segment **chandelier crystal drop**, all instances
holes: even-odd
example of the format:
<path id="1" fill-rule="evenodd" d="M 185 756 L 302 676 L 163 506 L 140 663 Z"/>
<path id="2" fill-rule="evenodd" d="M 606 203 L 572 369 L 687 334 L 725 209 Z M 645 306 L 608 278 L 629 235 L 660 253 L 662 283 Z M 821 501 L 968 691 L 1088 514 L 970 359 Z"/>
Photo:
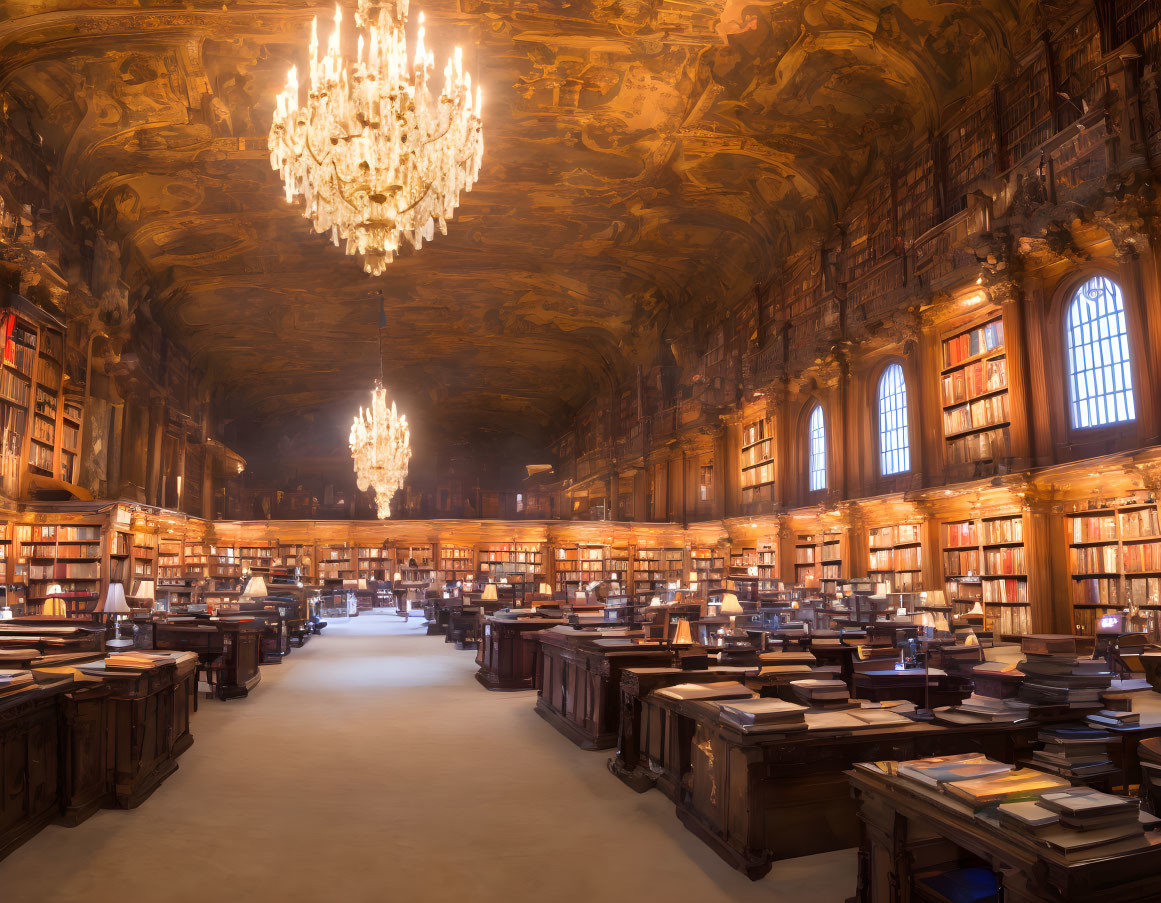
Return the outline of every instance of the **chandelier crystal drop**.
<path id="1" fill-rule="evenodd" d="M 379 519 L 390 517 L 390 503 L 394 495 L 402 486 L 407 474 L 411 457 L 410 434 L 406 416 L 398 413 L 394 401 L 388 408 L 387 391 L 377 380 L 370 408 L 360 410 L 352 425 L 349 443 L 359 490 L 374 489 Z"/>
<path id="2" fill-rule="evenodd" d="M 362 255 L 365 272 L 380 276 L 406 240 L 417 250 L 438 231 L 443 235 L 464 191 L 470 191 L 478 175 L 483 153 L 480 88 L 472 98 L 471 75 L 463 71 L 461 50 L 457 47 L 445 67 L 443 92 L 433 99 L 429 83 L 435 56 L 425 49 L 422 12 L 413 64 L 408 64 L 405 29 L 409 0 L 359 0 L 354 22 L 361 29 L 355 62 L 344 61 L 340 48 L 341 8 L 337 8 L 325 55 L 320 58 L 317 19 L 313 22 L 310 49 L 310 83 L 305 103 L 301 106 L 297 69 L 291 67 L 285 89 L 278 95 L 268 142 L 272 167 L 280 173 L 288 203 L 301 196 L 305 215 L 318 233 L 330 232 L 336 246 L 345 241 L 345 253 Z"/>

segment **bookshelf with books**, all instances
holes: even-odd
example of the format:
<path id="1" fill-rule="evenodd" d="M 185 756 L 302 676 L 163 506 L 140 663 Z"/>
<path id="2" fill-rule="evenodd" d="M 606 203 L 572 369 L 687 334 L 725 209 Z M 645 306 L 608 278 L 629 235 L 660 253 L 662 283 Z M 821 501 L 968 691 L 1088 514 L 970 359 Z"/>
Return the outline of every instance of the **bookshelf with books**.
<path id="1" fill-rule="evenodd" d="M 101 591 L 103 554 L 101 526 L 85 524 L 32 524 L 17 532 L 22 537 L 20 553 L 27 566 L 28 600 L 36 610 L 41 610 L 53 587 L 60 586 L 52 593 L 64 596 L 70 609 L 93 609 Z M 110 552 L 123 549 L 128 558 L 128 544 L 110 547 Z"/>
<path id="2" fill-rule="evenodd" d="M 555 587 L 557 592 L 567 592 L 566 584 L 578 582 L 583 585 L 595 580 L 603 579 L 605 558 L 604 547 L 597 545 L 575 545 L 571 546 L 558 546 L 555 551 L 554 559 L 555 567 Z"/>
<path id="3" fill-rule="evenodd" d="M 131 545 L 130 580 L 126 582 L 127 592 L 135 592 L 138 585 L 143 581 L 158 581 L 157 562 L 158 540 L 157 534 L 151 530 L 134 530 L 131 534 Z"/>
<path id="4" fill-rule="evenodd" d="M 843 545 L 844 539 L 842 533 L 823 533 L 820 538 L 819 554 L 820 576 L 820 582 L 823 592 L 830 593 L 835 593 L 839 591 L 839 585 L 844 581 L 844 556 Z"/>
<path id="5" fill-rule="evenodd" d="M 438 555 L 440 579 L 444 581 L 451 580 L 462 580 L 469 576 L 475 576 L 474 564 L 475 558 L 475 552 L 473 548 L 468 546 L 459 546 L 440 542 L 438 546 Z"/>
<path id="6" fill-rule="evenodd" d="M 984 628 L 1006 638 L 1013 638 L 1033 632 L 1032 613 L 1028 588 L 1028 571 L 1024 541 L 1024 519 L 1021 512 L 950 521 L 943 525 L 943 572 L 947 597 L 956 615 L 962 615 L 978 604 L 984 609 Z"/>
<path id="7" fill-rule="evenodd" d="M 941 344 L 941 401 L 946 463 L 952 466 L 999 460 L 1010 456 L 1011 441 L 1010 426 L 1011 416 L 1008 386 L 1007 358 L 1003 322 L 999 314 L 993 314 L 987 319 L 944 338 Z"/>
<path id="8" fill-rule="evenodd" d="M 211 546 L 202 542 L 195 543 L 187 542 L 183 544 L 182 575 L 184 579 L 202 579 L 209 576 L 211 561 Z"/>
<path id="9" fill-rule="evenodd" d="M 240 580 L 242 576 L 242 566 L 235 547 L 221 544 L 212 544 L 210 547 L 208 576 L 215 581 Z"/>
<path id="10" fill-rule="evenodd" d="M 539 544 L 511 542 L 479 546 L 478 567 L 482 579 L 493 579 L 506 578 L 511 582 L 527 582 L 538 583 L 544 574 L 543 550 Z"/>
<path id="11" fill-rule="evenodd" d="M 81 446 L 81 433 L 83 421 L 83 406 L 79 401 L 66 398 L 61 404 L 60 435 L 60 448 L 61 452 L 60 477 L 65 483 L 75 483 L 78 476 L 77 464 Z"/>
<path id="12" fill-rule="evenodd" d="M 364 546 L 357 547 L 357 567 L 358 575 L 357 579 L 381 581 L 391 580 L 396 569 L 397 563 L 394 550 L 387 545 L 369 546 Z"/>
<path id="13" fill-rule="evenodd" d="M 696 589 L 702 596 L 721 589 L 724 581 L 725 559 L 721 552 L 710 548 L 699 548 L 695 547 L 690 550 L 691 573 L 697 585 Z"/>
<path id="14" fill-rule="evenodd" d="M 764 502 L 772 502 L 775 473 L 772 421 L 763 417 L 747 422 L 742 429 L 742 443 L 740 457 L 742 503 L 748 509 Z"/>
<path id="15" fill-rule="evenodd" d="M 275 566 L 287 568 L 297 568 L 304 583 L 310 584 L 314 576 L 317 572 L 314 567 L 315 551 L 313 544 L 299 544 L 279 542 L 273 562 Z"/>
<path id="16" fill-rule="evenodd" d="M 795 536 L 794 551 L 795 556 L 794 585 L 813 588 L 820 587 L 821 567 L 821 554 L 819 536 L 815 534 L 799 534 Z"/>
<path id="17" fill-rule="evenodd" d="M 681 586 L 684 555 L 684 550 L 680 548 L 646 548 L 638 547 L 635 552 L 633 571 L 633 583 L 635 591 L 658 590 L 665 589 L 671 582 Z"/>
<path id="18" fill-rule="evenodd" d="M 869 531 L 868 577 L 876 582 L 885 582 L 889 584 L 892 592 L 918 592 L 923 590 L 921 525 L 912 523 L 875 527 Z"/>
<path id="19" fill-rule="evenodd" d="M 318 546 L 318 572 L 320 581 L 334 581 L 357 580 L 356 555 L 355 550 L 345 544 Z"/>
<path id="20" fill-rule="evenodd" d="M 777 591 L 781 584 L 778 567 L 778 560 L 776 544 L 772 543 L 759 543 L 756 551 L 759 582 L 758 587 L 759 593 L 771 593 Z"/>
<path id="21" fill-rule="evenodd" d="M 158 542 L 157 571 L 159 584 L 174 584 L 183 580 L 185 576 L 183 564 L 183 544 L 180 540 L 160 538 Z"/>
<path id="22" fill-rule="evenodd" d="M 268 542 L 259 542 L 249 539 L 247 542 L 238 546 L 237 551 L 238 560 L 244 575 L 252 573 L 264 575 L 269 574 L 276 554 L 276 543 L 272 541 Z"/>
<path id="23" fill-rule="evenodd" d="M 1081 634 L 1093 634 L 1101 616 L 1129 610 L 1130 616 L 1124 628 L 1148 633 L 1154 641 L 1161 639 L 1161 526 L 1155 499 L 1131 500 L 1107 507 L 1083 509 L 1065 514 L 1074 629 Z"/>

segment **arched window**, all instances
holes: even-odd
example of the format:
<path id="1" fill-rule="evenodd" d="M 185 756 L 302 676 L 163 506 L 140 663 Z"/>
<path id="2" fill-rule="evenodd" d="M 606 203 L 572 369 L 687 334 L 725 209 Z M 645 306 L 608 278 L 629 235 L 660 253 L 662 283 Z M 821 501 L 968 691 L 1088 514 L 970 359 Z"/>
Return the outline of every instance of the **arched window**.
<path id="1" fill-rule="evenodd" d="M 878 398 L 880 469 L 883 476 L 907 472 L 910 468 L 907 399 L 906 383 L 902 366 L 893 362 L 884 371 L 879 382 Z"/>
<path id="2" fill-rule="evenodd" d="M 811 412 L 808 425 L 809 441 L 809 487 L 811 491 L 822 490 L 826 488 L 826 440 L 822 404 L 816 404 Z"/>
<path id="3" fill-rule="evenodd" d="M 1069 304 L 1065 317 L 1072 427 L 1088 428 L 1135 420 L 1135 407 L 1123 296 L 1119 285 L 1107 277 L 1094 276 L 1078 288 Z"/>

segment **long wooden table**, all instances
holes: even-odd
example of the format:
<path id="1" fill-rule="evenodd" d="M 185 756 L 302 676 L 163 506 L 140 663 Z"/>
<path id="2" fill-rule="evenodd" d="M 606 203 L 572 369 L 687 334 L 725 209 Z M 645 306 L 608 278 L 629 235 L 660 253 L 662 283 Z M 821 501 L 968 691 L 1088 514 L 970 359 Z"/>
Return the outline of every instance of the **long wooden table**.
<path id="1" fill-rule="evenodd" d="M 536 711 L 563 734 L 583 749 L 606 749 L 615 745 L 620 724 L 621 674 L 624 669 L 638 667 L 668 667 L 678 663 L 679 653 L 672 648 L 636 644 L 629 638 L 603 638 L 598 634 L 558 626 L 535 634 L 539 647 L 536 683 L 538 694 Z"/>
<path id="2" fill-rule="evenodd" d="M 980 818 L 948 797 L 926 793 L 895 777 L 859 766 L 847 774 L 861 828 L 858 882 L 855 899 L 861 903 L 901 903 L 912 900 L 915 874 L 919 865 L 957 867 L 965 852 L 981 860 L 999 875 L 1005 903 L 1032 903 L 1037 900 L 1065 903 L 1144 903 L 1161 899 L 1161 832 L 1150 832 L 1138 849 L 1121 843 L 1067 856 L 1031 838 L 1005 828 L 993 819 Z"/>

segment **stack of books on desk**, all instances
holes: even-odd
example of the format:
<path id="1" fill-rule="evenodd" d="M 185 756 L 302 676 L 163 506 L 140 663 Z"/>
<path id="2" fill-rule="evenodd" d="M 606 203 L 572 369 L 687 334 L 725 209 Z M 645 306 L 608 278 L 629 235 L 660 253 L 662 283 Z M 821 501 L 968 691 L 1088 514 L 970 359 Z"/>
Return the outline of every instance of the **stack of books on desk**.
<path id="1" fill-rule="evenodd" d="M 1038 798 L 1048 791 L 1071 788 L 1071 784 L 1067 779 L 1029 768 L 1018 768 L 983 777 L 945 783 L 940 785 L 947 794 L 976 810 L 1004 803 Z"/>
<path id="2" fill-rule="evenodd" d="M 1101 691 L 1109 688 L 1112 677 L 1105 662 L 1097 660 L 1079 660 L 1074 653 L 1045 652 L 1041 653 L 1026 653 L 1026 658 L 1016 667 L 1026 677 L 1018 692 L 1017 699 L 1031 706 L 1065 706 L 1071 708 L 1089 708 L 1101 705 Z"/>
<path id="3" fill-rule="evenodd" d="M 34 679 L 32 673 L 26 670 L 6 670 L 0 670 L 0 694 L 19 689 L 32 683 Z"/>
<path id="4" fill-rule="evenodd" d="M 735 701 L 722 703 L 718 709 L 722 722 L 747 732 L 760 731 L 785 732 L 806 731 L 808 726 L 804 716 L 806 707 L 775 699 L 744 699 Z"/>
<path id="5" fill-rule="evenodd" d="M 804 704 L 810 706 L 822 706 L 847 703 L 849 699 L 849 691 L 846 684 L 839 680 L 803 679 L 792 681 L 790 685 L 797 698 Z"/>
<path id="6" fill-rule="evenodd" d="M 1137 800 L 1107 794 L 1083 787 L 1045 792 L 1038 800 L 999 805 L 998 810 L 1000 825 L 1055 847 L 1066 853 L 1088 850 L 1110 843 L 1118 843 L 1142 837 L 1145 828 L 1156 826 L 1158 819 L 1140 811 Z"/>
<path id="7" fill-rule="evenodd" d="M 113 655 L 106 658 L 104 662 L 106 669 L 121 670 L 149 670 L 160 666 L 172 660 L 172 656 L 168 653 L 131 652 Z"/>
<path id="8" fill-rule="evenodd" d="M 1080 778 L 1109 771 L 1113 768 L 1108 747 L 1112 736 L 1105 730 L 1082 726 L 1066 727 L 1046 728 L 1039 731 L 1037 739 L 1045 745 L 1034 752 L 1029 764 L 1038 769 L 1066 777 Z"/>
<path id="9" fill-rule="evenodd" d="M 946 719 L 951 721 L 987 723 L 1013 723 L 1027 719 L 1027 707 L 1010 704 L 1010 700 L 972 693 L 957 706 L 948 707 L 950 711 L 961 717 Z"/>
<path id="10" fill-rule="evenodd" d="M 898 775 L 932 787 L 937 787 L 943 783 L 984 777 L 1006 773 L 1013 769 L 1012 765 L 991 760 L 982 754 L 974 753 L 966 753 L 934 757 L 899 763 Z"/>
<path id="11" fill-rule="evenodd" d="M 1086 717 L 1086 722 L 1091 726 L 1099 728 L 1121 728 L 1140 724 L 1140 712 L 1102 710 Z"/>

